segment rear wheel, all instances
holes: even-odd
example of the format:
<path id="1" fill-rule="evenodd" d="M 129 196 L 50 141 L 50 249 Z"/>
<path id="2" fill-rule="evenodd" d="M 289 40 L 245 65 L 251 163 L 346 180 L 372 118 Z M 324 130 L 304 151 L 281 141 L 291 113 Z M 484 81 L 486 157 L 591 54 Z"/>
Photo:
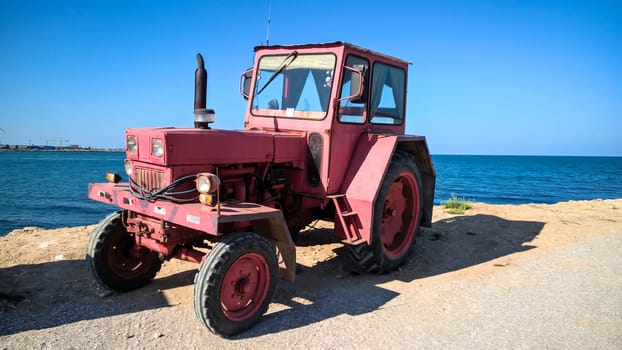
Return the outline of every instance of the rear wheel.
<path id="1" fill-rule="evenodd" d="M 393 157 L 384 178 L 374 207 L 372 223 L 371 245 L 365 243 L 354 246 L 349 246 L 350 255 L 358 267 L 368 272 L 385 273 L 393 270 L 403 264 L 414 246 L 416 233 L 419 231 L 422 211 L 421 177 L 416 162 L 409 154 L 398 150 Z"/>
<path id="2" fill-rule="evenodd" d="M 99 223 L 92 233 L 87 244 L 86 259 L 88 268 L 99 284 L 107 288 L 117 291 L 129 291 L 144 286 L 152 280 L 160 269 L 161 263 L 156 252 L 136 245 L 133 235 L 127 232 L 122 222 L 121 212 L 116 212 L 109 215 Z"/>
<path id="3" fill-rule="evenodd" d="M 264 238 L 254 233 L 242 233 L 229 236 L 215 244 L 213 249 L 200 266 L 199 271 L 195 278 L 194 295 L 194 306 L 196 315 L 200 322 L 214 333 L 223 336 L 231 336 L 250 327 L 257 322 L 266 311 L 274 293 L 277 279 L 278 265 L 274 246 Z"/>

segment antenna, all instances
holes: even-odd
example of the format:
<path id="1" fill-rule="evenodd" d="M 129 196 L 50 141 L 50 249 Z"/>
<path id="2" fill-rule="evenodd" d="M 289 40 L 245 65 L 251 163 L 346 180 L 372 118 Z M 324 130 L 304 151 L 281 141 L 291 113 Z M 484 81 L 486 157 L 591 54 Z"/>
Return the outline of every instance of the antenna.
<path id="1" fill-rule="evenodd" d="M 270 26 L 271 5 L 271 0 L 269 0 L 269 5 L 267 21 L 267 27 L 266 42 L 266 46 L 269 46 L 269 42 Z"/>

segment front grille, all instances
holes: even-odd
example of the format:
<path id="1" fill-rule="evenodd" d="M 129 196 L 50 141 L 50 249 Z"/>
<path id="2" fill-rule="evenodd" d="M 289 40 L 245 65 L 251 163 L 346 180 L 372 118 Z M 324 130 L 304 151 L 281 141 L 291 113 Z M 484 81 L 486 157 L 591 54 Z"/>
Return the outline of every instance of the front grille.
<path id="1" fill-rule="evenodd" d="M 149 169 L 135 168 L 134 171 L 134 181 L 142 188 L 149 191 L 155 191 L 160 189 L 165 186 L 165 175 L 163 171 L 157 171 Z"/>

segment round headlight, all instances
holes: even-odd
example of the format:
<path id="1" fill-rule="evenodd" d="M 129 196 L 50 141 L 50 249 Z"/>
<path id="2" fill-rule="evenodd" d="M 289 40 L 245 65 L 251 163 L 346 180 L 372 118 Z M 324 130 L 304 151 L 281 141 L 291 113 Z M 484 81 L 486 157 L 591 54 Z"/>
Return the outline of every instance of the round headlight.
<path id="1" fill-rule="evenodd" d="M 132 152 L 136 152 L 137 150 L 137 143 L 136 136 L 130 135 L 128 135 L 127 138 L 126 143 L 126 147 L 127 151 Z"/>
<path id="2" fill-rule="evenodd" d="M 127 175 L 130 176 L 132 175 L 132 164 L 130 160 L 128 159 L 127 158 L 124 162 L 124 167 Z"/>
<path id="3" fill-rule="evenodd" d="M 196 188 L 198 192 L 203 193 L 215 193 L 220 185 L 220 181 L 218 177 L 214 174 L 208 173 L 201 173 L 197 175 L 196 182 Z"/>
<path id="4" fill-rule="evenodd" d="M 153 139 L 152 142 L 152 154 L 156 156 L 157 157 L 162 157 L 164 153 L 164 150 L 163 143 L 161 139 Z"/>

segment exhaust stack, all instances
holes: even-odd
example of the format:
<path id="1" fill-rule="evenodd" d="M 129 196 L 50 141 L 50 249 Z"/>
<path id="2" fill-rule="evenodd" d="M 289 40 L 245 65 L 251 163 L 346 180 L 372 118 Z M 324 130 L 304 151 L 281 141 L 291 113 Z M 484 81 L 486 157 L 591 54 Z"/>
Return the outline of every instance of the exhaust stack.
<path id="1" fill-rule="evenodd" d="M 199 52 L 196 57 L 197 59 L 197 68 L 195 71 L 195 85 L 194 108 L 194 124 L 195 128 L 210 129 L 209 124 L 215 122 L 215 112 L 211 109 L 206 109 L 207 78 L 207 73 L 204 67 L 204 63 L 202 55 Z"/>

